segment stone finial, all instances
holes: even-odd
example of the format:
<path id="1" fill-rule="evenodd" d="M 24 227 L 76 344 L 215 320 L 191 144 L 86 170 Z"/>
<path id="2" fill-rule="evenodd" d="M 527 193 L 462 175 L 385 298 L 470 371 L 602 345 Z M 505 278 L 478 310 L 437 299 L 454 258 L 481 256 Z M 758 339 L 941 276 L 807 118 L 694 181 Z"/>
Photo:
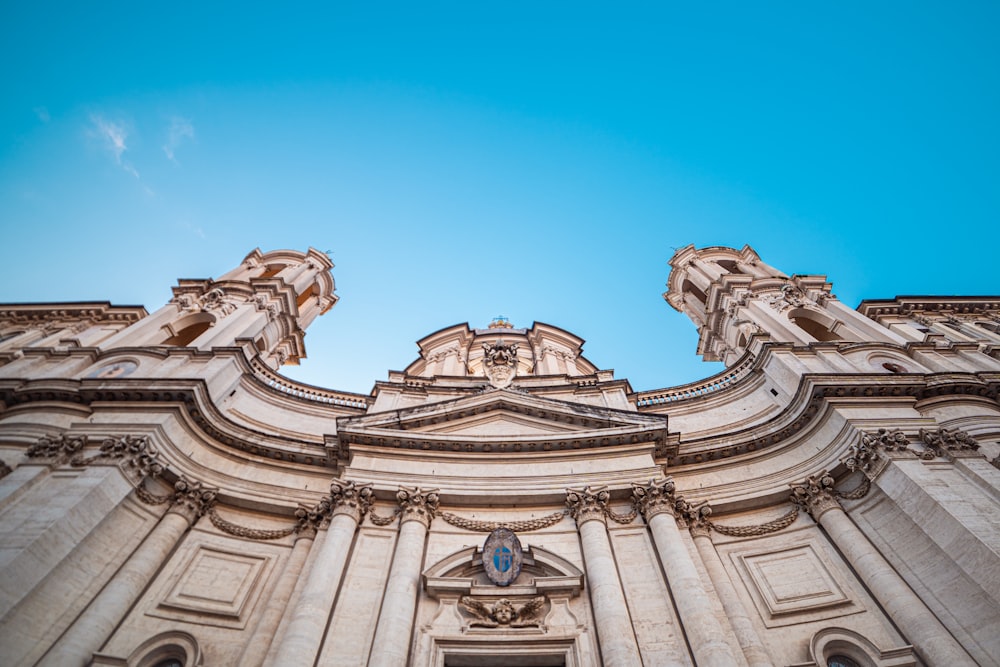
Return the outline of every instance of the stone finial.
<path id="1" fill-rule="evenodd" d="M 420 520 L 428 529 L 431 522 L 436 515 L 439 503 L 439 497 L 436 489 L 424 491 L 419 488 L 409 489 L 401 486 L 396 495 L 400 508 L 400 524 L 409 520 Z"/>
<path id="2" fill-rule="evenodd" d="M 595 487 L 587 486 L 582 489 L 566 489 L 566 504 L 570 509 L 570 514 L 579 525 L 589 520 L 599 520 L 604 522 L 607 511 L 607 504 L 610 498 L 610 494 L 606 486 Z"/>
<path id="3" fill-rule="evenodd" d="M 825 471 L 816 475 L 807 477 L 802 483 L 790 485 L 792 490 L 790 500 L 810 514 L 816 522 L 828 510 L 840 507 L 834 487 L 834 478 Z"/>
<path id="4" fill-rule="evenodd" d="M 883 451 L 895 452 L 908 451 L 909 441 L 906 435 L 898 429 L 890 431 L 881 427 L 877 432 L 862 432 L 857 442 L 850 446 L 846 457 L 842 459 L 847 468 L 852 471 L 859 470 L 865 474 L 869 479 L 874 480 L 885 468 L 889 462 L 888 458 L 884 456 Z"/>
<path id="5" fill-rule="evenodd" d="M 676 508 L 677 500 L 674 495 L 675 485 L 671 477 L 660 479 L 653 479 L 645 484 L 632 483 L 633 500 L 647 521 L 658 514 L 666 513 L 676 517 Z"/>
<path id="6" fill-rule="evenodd" d="M 218 489 L 209 487 L 198 481 L 190 480 L 182 475 L 174 484 L 174 493 L 171 499 L 171 507 L 169 511 L 180 514 L 186 518 L 192 526 L 215 502 Z"/>
<path id="7" fill-rule="evenodd" d="M 353 481 L 342 481 L 336 480 L 331 483 L 330 492 L 330 499 L 333 515 L 342 514 L 348 514 L 352 516 L 359 522 L 367 512 L 373 500 L 374 494 L 370 483 L 357 483 Z"/>

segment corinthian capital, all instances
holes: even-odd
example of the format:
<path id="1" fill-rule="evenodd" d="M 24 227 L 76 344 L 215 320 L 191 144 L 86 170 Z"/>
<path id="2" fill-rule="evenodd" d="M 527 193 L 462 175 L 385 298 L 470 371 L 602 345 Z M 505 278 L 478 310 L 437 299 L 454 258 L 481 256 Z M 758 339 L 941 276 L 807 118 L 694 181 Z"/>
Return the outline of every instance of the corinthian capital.
<path id="1" fill-rule="evenodd" d="M 801 507 L 812 516 L 814 520 L 818 520 L 828 510 L 840 507 L 834 487 L 834 479 L 825 471 L 817 475 L 811 476 L 801 483 L 791 485 L 792 493 L 789 500 Z"/>
<path id="2" fill-rule="evenodd" d="M 903 432 L 898 429 L 890 431 L 881 427 L 877 432 L 862 432 L 858 441 L 850 446 L 846 457 L 842 460 L 850 471 L 861 470 L 869 479 L 874 480 L 885 468 L 890 463 L 884 452 L 899 452 L 908 451 L 909 440 Z"/>
<path id="3" fill-rule="evenodd" d="M 590 520 L 600 520 L 604 523 L 610 496 L 606 486 L 596 487 L 587 486 L 582 489 L 566 489 L 566 502 L 572 516 L 578 525 Z"/>
<path id="4" fill-rule="evenodd" d="M 658 514 L 666 513 L 676 517 L 676 510 L 677 500 L 674 495 L 675 487 L 673 479 L 669 477 L 661 479 L 654 479 L 645 484 L 632 483 L 633 500 L 647 521 Z"/>
<path id="5" fill-rule="evenodd" d="M 705 502 L 694 504 L 688 502 L 682 498 L 678 498 L 675 504 L 675 511 L 680 521 L 690 529 L 692 535 L 709 535 L 711 529 L 710 524 L 710 517 L 712 513 L 711 507 Z"/>
<path id="6" fill-rule="evenodd" d="M 428 528 L 438 509 L 439 499 L 436 489 L 424 491 L 419 488 L 408 489 L 401 486 L 396 495 L 400 508 L 400 523 L 410 520 L 419 520 Z"/>
<path id="7" fill-rule="evenodd" d="M 174 484 L 174 493 L 171 499 L 171 507 L 169 511 L 180 514 L 186 518 L 192 525 L 199 518 L 215 503 L 218 489 L 207 486 L 198 481 L 192 481 L 182 475 Z"/>
<path id="8" fill-rule="evenodd" d="M 352 481 L 333 481 L 330 488 L 330 501 L 333 515 L 347 514 L 352 516 L 356 521 L 360 522 L 372 503 L 373 497 L 372 485 L 368 483 L 359 484 Z"/>

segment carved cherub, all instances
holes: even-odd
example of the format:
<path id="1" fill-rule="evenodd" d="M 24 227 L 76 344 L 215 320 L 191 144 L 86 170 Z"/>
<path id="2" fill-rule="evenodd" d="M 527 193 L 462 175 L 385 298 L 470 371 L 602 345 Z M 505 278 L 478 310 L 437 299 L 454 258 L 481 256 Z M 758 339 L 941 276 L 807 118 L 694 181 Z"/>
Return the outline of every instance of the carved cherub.
<path id="1" fill-rule="evenodd" d="M 463 596 L 460 600 L 460 604 L 475 618 L 469 623 L 470 627 L 482 627 L 495 628 L 501 626 L 520 627 L 541 626 L 542 620 L 537 617 L 545 602 L 544 595 L 530 599 L 525 603 L 517 606 L 506 598 L 502 598 L 491 606 L 468 596 Z"/>

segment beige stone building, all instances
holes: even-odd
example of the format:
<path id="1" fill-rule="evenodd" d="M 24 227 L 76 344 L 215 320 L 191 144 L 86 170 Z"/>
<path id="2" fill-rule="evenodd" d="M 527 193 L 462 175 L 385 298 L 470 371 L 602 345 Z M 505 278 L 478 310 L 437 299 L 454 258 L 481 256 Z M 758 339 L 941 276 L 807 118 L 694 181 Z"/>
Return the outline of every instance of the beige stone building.
<path id="1" fill-rule="evenodd" d="M 1000 666 L 1000 297 L 912 297 L 863 302 L 855 311 L 838 301 L 824 275 L 787 275 L 765 264 L 751 248 L 688 247 L 673 255 L 665 299 L 699 327 L 699 354 L 726 364 L 724 373 L 683 386 L 641 392 L 584 358 L 581 338 L 550 324 L 451 326 L 419 340 L 419 358 L 363 395 L 303 385 L 280 375 L 280 367 L 304 357 L 303 331 L 337 302 L 329 257 L 316 251 L 255 252 L 217 280 L 181 280 L 170 302 L 155 312 L 100 302 L 0 305 L 0 664 L 8 666 L 509 666 Z"/>

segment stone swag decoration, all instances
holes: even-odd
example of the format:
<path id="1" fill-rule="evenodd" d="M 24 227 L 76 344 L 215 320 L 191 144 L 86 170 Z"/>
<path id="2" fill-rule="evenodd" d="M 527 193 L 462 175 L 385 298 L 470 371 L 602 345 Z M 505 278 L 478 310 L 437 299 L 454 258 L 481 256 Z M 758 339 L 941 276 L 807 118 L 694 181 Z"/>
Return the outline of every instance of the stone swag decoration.
<path id="1" fill-rule="evenodd" d="M 517 358 L 518 344 L 505 344 L 502 338 L 493 343 L 483 343 L 484 357 L 483 364 L 485 374 L 493 387 L 500 389 L 510 386 L 517 372 Z"/>

